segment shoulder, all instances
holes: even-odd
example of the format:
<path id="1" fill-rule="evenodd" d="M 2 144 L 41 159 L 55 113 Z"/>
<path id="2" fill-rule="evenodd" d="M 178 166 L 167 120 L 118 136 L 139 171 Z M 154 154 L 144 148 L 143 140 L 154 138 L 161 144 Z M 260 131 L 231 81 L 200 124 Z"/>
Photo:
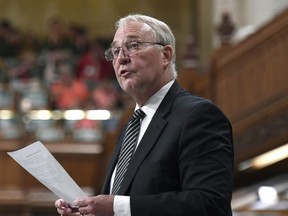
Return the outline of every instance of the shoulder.
<path id="1" fill-rule="evenodd" d="M 181 89 L 178 94 L 176 98 L 175 97 L 174 105 L 181 106 L 179 107 L 185 108 L 185 107 L 190 109 L 192 108 L 196 108 L 199 106 L 207 105 L 208 106 L 216 106 L 212 101 L 206 98 L 203 98 L 203 97 L 191 94 L 191 93 L 184 89 Z"/>
<path id="2" fill-rule="evenodd" d="M 189 115 L 201 117 L 203 116 L 209 116 L 212 118 L 216 116 L 223 118 L 229 121 L 226 116 L 220 108 L 214 103 L 211 100 L 198 96 L 192 94 L 183 89 L 182 88 L 177 97 L 176 97 L 172 106 L 172 112 L 175 112 L 181 115 L 191 116 Z"/>
<path id="3" fill-rule="evenodd" d="M 167 110 L 170 116 L 171 115 L 175 115 L 175 112 L 178 117 L 183 116 L 195 115 L 199 114 L 200 115 L 203 113 L 210 114 L 223 115 L 225 116 L 222 112 L 211 100 L 192 94 L 186 90 L 182 88 L 181 87 L 177 82 L 175 82 L 170 89 L 167 94 L 164 98 L 162 102 L 159 110 L 165 114 Z"/>

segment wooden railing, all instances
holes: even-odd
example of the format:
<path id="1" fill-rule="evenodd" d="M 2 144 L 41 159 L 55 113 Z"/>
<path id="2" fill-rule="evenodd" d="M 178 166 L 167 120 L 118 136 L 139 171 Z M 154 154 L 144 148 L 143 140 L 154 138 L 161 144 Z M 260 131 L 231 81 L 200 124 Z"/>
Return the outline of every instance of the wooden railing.
<path id="1" fill-rule="evenodd" d="M 288 100 L 288 9 L 237 45 L 229 48 L 226 52 L 220 52 L 213 62 L 213 71 L 210 72 L 211 99 L 227 114 L 231 121 L 234 129 L 235 141 L 235 159 L 236 163 L 247 159 L 280 145 L 288 142 L 287 124 Z"/>

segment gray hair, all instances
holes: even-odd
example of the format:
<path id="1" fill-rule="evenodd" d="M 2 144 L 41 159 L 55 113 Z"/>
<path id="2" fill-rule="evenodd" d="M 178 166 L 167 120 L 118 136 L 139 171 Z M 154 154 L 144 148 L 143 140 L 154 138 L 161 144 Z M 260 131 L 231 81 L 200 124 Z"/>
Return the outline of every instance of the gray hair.
<path id="1" fill-rule="evenodd" d="M 116 30 L 126 24 L 134 21 L 142 23 L 149 25 L 152 30 L 152 32 L 155 36 L 156 40 L 164 45 L 168 45 L 172 46 L 173 50 L 174 50 L 173 57 L 172 61 L 170 65 L 174 77 L 176 80 L 177 75 L 176 66 L 176 51 L 175 38 L 169 26 L 163 22 L 159 20 L 149 16 L 138 14 L 131 14 L 127 16 L 119 19 L 115 24 L 115 26 Z"/>

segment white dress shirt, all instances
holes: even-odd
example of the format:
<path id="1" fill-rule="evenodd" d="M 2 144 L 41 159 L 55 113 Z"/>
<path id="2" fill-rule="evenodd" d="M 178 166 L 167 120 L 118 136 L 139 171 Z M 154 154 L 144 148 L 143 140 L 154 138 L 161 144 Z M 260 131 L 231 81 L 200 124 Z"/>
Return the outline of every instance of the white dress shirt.
<path id="1" fill-rule="evenodd" d="M 144 119 L 142 120 L 138 139 L 136 148 L 137 148 L 140 142 L 154 115 L 160 104 L 167 93 L 174 82 L 174 79 L 166 84 L 147 101 L 143 107 L 140 107 L 137 103 L 135 109 L 141 108 L 144 111 L 146 115 Z M 117 216 L 131 216 L 130 203 L 130 196 L 128 196 L 116 195 L 114 199 L 113 209 L 114 211 L 114 215 Z M 112 188 L 114 180 L 116 168 L 115 168 L 111 178 L 110 192 Z"/>

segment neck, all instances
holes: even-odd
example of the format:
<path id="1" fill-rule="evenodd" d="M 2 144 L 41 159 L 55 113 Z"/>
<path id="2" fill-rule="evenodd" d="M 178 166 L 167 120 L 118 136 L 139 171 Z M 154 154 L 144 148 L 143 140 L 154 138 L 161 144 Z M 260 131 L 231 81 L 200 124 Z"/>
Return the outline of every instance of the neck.
<path id="1" fill-rule="evenodd" d="M 135 91 L 129 95 L 133 98 L 133 99 L 140 107 L 144 106 L 149 99 L 156 93 L 165 85 L 173 79 L 171 79 L 164 82 L 160 85 L 153 87 L 155 88 L 149 87 L 151 88 L 145 88 L 145 90 L 141 91 Z"/>

